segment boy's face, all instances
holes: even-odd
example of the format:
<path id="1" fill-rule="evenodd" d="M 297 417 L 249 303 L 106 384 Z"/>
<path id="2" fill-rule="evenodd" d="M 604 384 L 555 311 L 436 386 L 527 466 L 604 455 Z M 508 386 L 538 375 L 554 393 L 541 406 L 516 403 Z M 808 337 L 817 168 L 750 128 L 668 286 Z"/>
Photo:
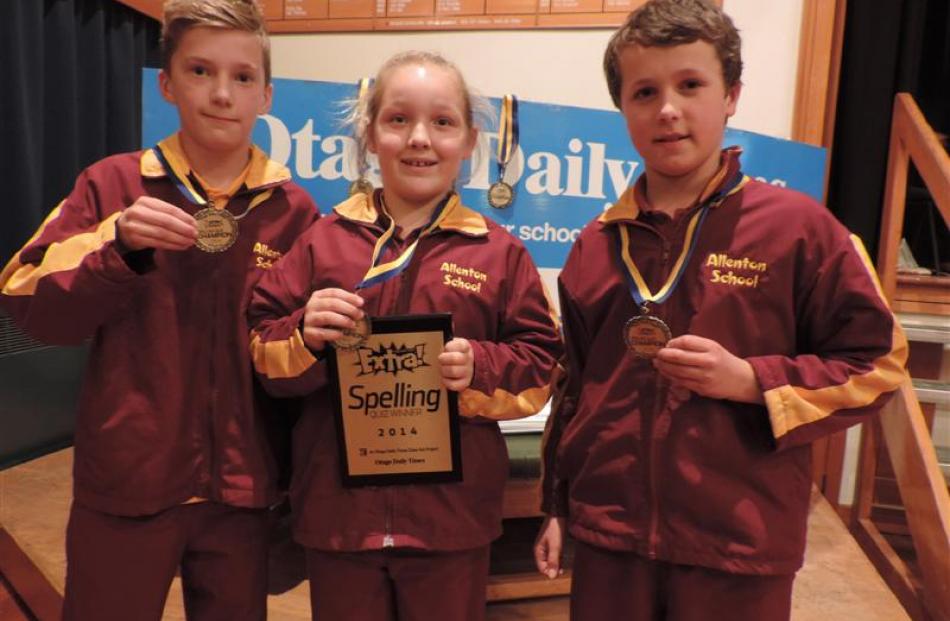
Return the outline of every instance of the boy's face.
<path id="1" fill-rule="evenodd" d="M 265 83 L 261 42 L 255 34 L 241 31 L 202 27 L 194 27 L 184 33 L 170 61 L 170 67 L 160 72 L 159 81 L 163 97 L 178 108 L 183 144 L 191 157 L 226 155 L 249 147 L 251 133 L 258 115 L 266 113 L 270 108 L 273 86 Z"/>
<path id="2" fill-rule="evenodd" d="M 648 172 L 673 179 L 691 175 L 712 176 L 718 168 L 722 139 L 727 118 L 734 115 L 741 85 L 727 90 L 724 83 L 721 64 L 712 44 L 699 40 L 693 43 L 665 47 L 632 45 L 622 50 L 619 60 L 622 79 L 620 95 L 621 107 L 634 146 L 643 158 Z"/>

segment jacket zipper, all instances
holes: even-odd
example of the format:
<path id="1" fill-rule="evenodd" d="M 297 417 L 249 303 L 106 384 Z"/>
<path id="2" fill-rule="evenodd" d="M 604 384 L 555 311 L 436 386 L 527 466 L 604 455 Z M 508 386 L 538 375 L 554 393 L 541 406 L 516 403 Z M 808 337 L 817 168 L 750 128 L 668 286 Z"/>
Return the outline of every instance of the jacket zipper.
<path id="1" fill-rule="evenodd" d="M 216 380 L 215 355 L 218 339 L 218 326 L 220 322 L 217 321 L 220 291 L 219 279 L 216 268 L 212 273 L 212 311 L 210 319 L 210 329 L 211 333 L 209 359 L 209 377 L 210 399 L 206 424 L 206 442 L 207 452 L 206 456 L 208 479 L 207 487 L 210 501 L 214 495 L 215 482 L 214 469 L 215 438 L 214 429 L 214 417 L 217 406 L 218 394 L 218 389 Z M 214 201 L 210 199 L 207 202 L 208 208 L 214 208 Z"/>
<path id="2" fill-rule="evenodd" d="M 664 401 L 666 397 L 665 382 L 658 372 L 654 371 L 656 375 L 656 386 L 647 439 L 649 474 L 648 485 L 650 501 L 650 513 L 648 539 L 648 558 L 656 558 L 658 554 L 659 531 L 659 514 L 657 486 L 657 462 L 656 455 L 658 451 L 656 433 L 657 422 L 662 410 Z M 661 234 L 661 261 L 662 273 L 666 275 L 670 254 L 668 244 Z"/>

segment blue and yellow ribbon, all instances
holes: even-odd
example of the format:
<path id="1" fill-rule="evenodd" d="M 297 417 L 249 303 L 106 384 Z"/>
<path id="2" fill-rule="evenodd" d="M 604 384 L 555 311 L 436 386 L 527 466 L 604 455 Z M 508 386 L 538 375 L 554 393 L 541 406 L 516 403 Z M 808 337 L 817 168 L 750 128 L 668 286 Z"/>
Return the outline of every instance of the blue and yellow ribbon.
<path id="1" fill-rule="evenodd" d="M 366 77 L 360 79 L 358 86 L 357 104 L 360 105 L 364 102 L 364 99 L 372 82 L 372 78 Z"/>
<path id="2" fill-rule="evenodd" d="M 737 192 L 748 182 L 749 178 L 737 171 L 733 178 L 718 191 L 706 199 L 690 220 L 687 227 L 683 248 L 672 268 L 669 277 L 655 295 L 650 290 L 630 254 L 629 232 L 626 224 L 620 223 L 618 240 L 621 265 L 634 301 L 642 309 L 647 302 L 658 304 L 664 302 L 673 292 L 682 278 L 696 245 L 700 231 L 710 208 L 719 204 L 729 196 Z"/>
<path id="3" fill-rule="evenodd" d="M 513 156 L 518 146 L 519 138 L 518 107 L 517 97 L 512 94 L 508 94 L 503 97 L 499 123 L 497 151 L 496 155 L 499 175 L 499 181 L 503 181 L 506 168 Z"/>
<path id="4" fill-rule="evenodd" d="M 156 145 L 153 150 L 159 162 L 165 171 L 185 198 L 195 204 L 201 206 L 207 205 L 208 201 L 198 190 L 189 178 L 187 174 L 179 173 L 172 164 L 159 145 Z"/>
<path id="5" fill-rule="evenodd" d="M 438 204 L 429 220 L 413 243 L 408 247 L 394 260 L 381 264 L 379 262 L 387 247 L 393 240 L 395 233 L 395 221 L 386 211 L 384 205 L 381 204 L 382 210 L 389 218 L 390 222 L 386 231 L 380 236 L 375 245 L 370 267 L 360 283 L 356 285 L 356 290 L 361 289 L 384 282 L 404 271 L 408 266 L 419 242 L 423 237 L 439 227 L 448 214 L 447 206 L 454 194 L 450 193 L 443 201 Z M 382 200 L 381 193 L 376 194 Z"/>

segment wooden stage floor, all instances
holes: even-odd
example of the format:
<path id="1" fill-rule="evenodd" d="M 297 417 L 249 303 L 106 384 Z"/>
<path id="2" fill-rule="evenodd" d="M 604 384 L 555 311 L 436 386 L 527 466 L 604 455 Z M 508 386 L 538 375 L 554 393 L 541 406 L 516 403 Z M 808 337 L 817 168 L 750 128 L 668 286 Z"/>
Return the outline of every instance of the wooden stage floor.
<path id="1" fill-rule="evenodd" d="M 812 501 L 805 566 L 795 581 L 792 621 L 827 621 L 859 619 L 863 621 L 903 621 L 909 618 L 862 552 L 830 505 L 815 491 Z M 67 449 L 7 470 L 0 473 L 0 523 L 58 592 L 62 592 L 65 573 L 64 531 L 71 498 L 71 475 L 72 451 Z M 273 621 L 294 621 L 310 619 L 307 581 L 301 581 L 302 554 L 289 540 L 283 538 L 274 543 L 272 558 L 272 594 L 269 599 L 269 618 Z M 489 621 L 568 621 L 567 597 L 490 604 L 488 608 Z M 177 578 L 167 602 L 164 620 L 184 620 L 180 585 Z"/>

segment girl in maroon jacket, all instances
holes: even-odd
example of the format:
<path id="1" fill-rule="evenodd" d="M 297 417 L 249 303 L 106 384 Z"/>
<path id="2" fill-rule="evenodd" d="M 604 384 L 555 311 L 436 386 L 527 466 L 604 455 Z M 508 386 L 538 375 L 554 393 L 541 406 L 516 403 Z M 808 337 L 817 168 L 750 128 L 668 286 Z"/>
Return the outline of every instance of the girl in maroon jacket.
<path id="1" fill-rule="evenodd" d="M 476 141 L 472 98 L 458 69 L 437 55 L 411 52 L 390 58 L 357 108 L 355 126 L 359 147 L 378 156 L 383 188 L 370 194 L 360 192 L 335 207 L 334 212 L 309 230 L 259 284 L 251 304 L 252 352 L 258 374 L 268 390 L 277 395 L 310 395 L 294 434 L 294 477 L 291 487 L 295 538 L 306 547 L 313 613 L 332 620 L 483 620 L 490 542 L 501 533 L 501 495 L 508 467 L 506 449 L 496 420 L 532 415 L 544 405 L 560 345 L 555 319 L 536 270 L 523 245 L 495 223 L 462 205 L 453 188 L 463 161 L 471 155 Z M 340 459 L 325 362 L 327 350 L 367 316 L 402 315 L 452 311 L 455 336 L 438 357 L 443 384 L 458 393 L 463 480 L 455 483 L 346 488 L 341 484 Z M 367 268 L 391 262 L 401 265 L 366 287 Z"/>

